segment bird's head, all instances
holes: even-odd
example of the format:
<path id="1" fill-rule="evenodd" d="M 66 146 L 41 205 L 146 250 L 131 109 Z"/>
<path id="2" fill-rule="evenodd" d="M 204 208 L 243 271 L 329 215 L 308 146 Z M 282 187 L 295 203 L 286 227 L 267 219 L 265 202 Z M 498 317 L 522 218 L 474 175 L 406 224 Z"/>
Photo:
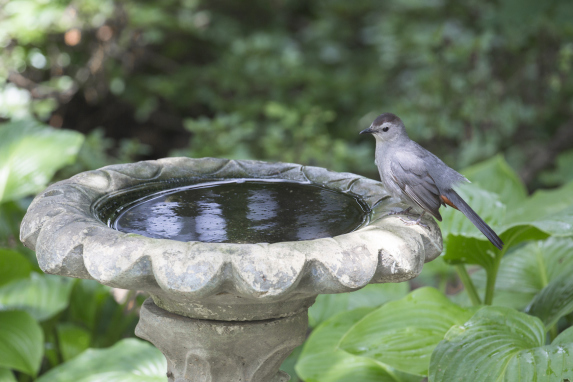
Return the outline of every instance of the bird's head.
<path id="1" fill-rule="evenodd" d="M 405 127 L 401 119 L 392 113 L 384 113 L 376 118 L 369 128 L 362 130 L 359 134 L 373 134 L 377 141 L 389 141 L 403 137 L 407 137 Z"/>

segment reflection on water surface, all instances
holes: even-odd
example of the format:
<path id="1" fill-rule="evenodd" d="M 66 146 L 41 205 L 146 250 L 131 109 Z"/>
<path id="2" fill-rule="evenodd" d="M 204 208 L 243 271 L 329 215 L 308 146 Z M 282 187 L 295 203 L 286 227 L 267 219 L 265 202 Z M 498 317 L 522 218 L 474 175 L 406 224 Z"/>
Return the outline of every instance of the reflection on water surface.
<path id="1" fill-rule="evenodd" d="M 353 231 L 365 221 L 367 214 L 365 206 L 359 199 L 351 195 L 310 184 L 280 181 L 233 180 L 205 183 L 158 192 L 141 199 L 129 205 L 109 223 L 118 231 L 140 234 L 148 237 L 170 239 L 181 241 L 251 243 L 307 240 L 334 236 Z"/>

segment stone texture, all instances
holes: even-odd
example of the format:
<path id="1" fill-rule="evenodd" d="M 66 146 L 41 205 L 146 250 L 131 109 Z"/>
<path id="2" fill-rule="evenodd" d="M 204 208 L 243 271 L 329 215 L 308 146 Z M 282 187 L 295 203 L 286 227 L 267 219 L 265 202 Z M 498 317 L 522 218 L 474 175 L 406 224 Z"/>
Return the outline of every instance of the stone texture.
<path id="1" fill-rule="evenodd" d="M 242 322 L 231 322 L 193 319 L 176 315 L 161 309 L 149 299 L 142 306 L 139 323 L 135 330 L 136 335 L 153 343 L 166 357 L 168 366 L 167 375 L 170 382 L 183 382 L 187 381 L 198 382 L 285 382 L 289 380 L 288 374 L 279 371 L 280 365 L 293 349 L 304 342 L 308 324 L 307 311 L 285 318 L 258 321 Z"/>
<path id="2" fill-rule="evenodd" d="M 196 318 L 226 320 L 259 320 L 295 315 L 309 307 L 319 293 L 339 293 L 357 290 L 370 283 L 403 282 L 418 275 L 424 263 L 437 257 L 442 250 L 441 232 L 432 218 L 424 219 L 430 230 L 417 226 L 406 226 L 395 216 L 383 216 L 387 212 L 404 208 L 389 197 L 380 183 L 354 174 L 333 172 L 322 168 L 283 163 L 214 159 L 167 158 L 159 160 L 112 166 L 80 174 L 51 186 L 34 199 L 21 225 L 21 241 L 36 252 L 40 266 L 44 272 L 74 277 L 95 279 L 103 284 L 125 289 L 135 289 L 149 292 L 158 306 L 178 314 Z M 186 243 L 119 232 L 110 228 L 96 217 L 94 206 L 109 194 L 150 182 L 170 182 L 181 178 L 212 179 L 246 178 L 277 179 L 311 182 L 325 187 L 360 196 L 373 211 L 371 220 L 356 231 L 331 238 L 269 244 L 237 244 L 190 242 Z"/>

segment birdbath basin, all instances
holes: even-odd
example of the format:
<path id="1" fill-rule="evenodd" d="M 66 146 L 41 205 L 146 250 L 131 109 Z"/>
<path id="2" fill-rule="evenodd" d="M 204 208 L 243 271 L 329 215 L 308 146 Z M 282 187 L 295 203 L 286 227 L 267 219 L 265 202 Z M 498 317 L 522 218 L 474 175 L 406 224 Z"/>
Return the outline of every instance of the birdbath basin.
<path id="1" fill-rule="evenodd" d="M 117 288 L 146 291 L 151 296 L 142 307 L 136 335 L 150 341 L 163 352 L 168 362 L 167 376 L 170 381 L 240 381 L 249 382 L 288 381 L 288 375 L 278 370 L 281 363 L 306 337 L 308 310 L 318 294 L 352 292 L 372 283 L 402 282 L 419 275 L 424 263 L 437 257 L 442 249 L 441 233 L 432 218 L 424 221 L 429 227 L 405 226 L 396 216 L 386 216 L 387 212 L 401 208 L 397 201 L 389 197 L 381 183 L 353 174 L 294 164 L 216 159 L 167 158 L 160 160 L 110 166 L 80 174 L 52 185 L 34 199 L 22 223 L 21 241 L 36 252 L 40 266 L 45 273 L 89 279 Z"/>

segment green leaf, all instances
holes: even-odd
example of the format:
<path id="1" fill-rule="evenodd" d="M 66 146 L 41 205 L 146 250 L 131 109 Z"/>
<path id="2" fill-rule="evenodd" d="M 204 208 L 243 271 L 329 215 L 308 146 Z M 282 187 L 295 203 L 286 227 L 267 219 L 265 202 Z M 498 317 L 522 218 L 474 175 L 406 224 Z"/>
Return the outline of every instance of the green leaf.
<path id="1" fill-rule="evenodd" d="M 496 208 L 492 208 L 491 194 L 486 193 L 475 190 L 470 194 L 470 204 L 499 235 L 505 243 L 504 252 L 509 248 L 524 241 L 545 239 L 550 236 L 570 236 L 573 232 L 573 181 L 559 189 L 548 191 L 539 191 L 518 206 L 507 212 L 505 218 L 501 217 L 504 208 L 497 208 L 498 203 L 492 203 Z M 456 211 L 445 211 L 442 226 L 444 230 L 445 246 L 444 259 L 452 263 L 460 262 L 480 265 L 489 271 L 493 266 L 495 258 L 499 251 L 489 243 L 485 237 L 475 229 L 471 229 L 463 219 L 468 220 Z"/>
<path id="2" fill-rule="evenodd" d="M 570 182 L 557 189 L 536 191 L 532 196 L 511 210 L 508 210 L 505 223 L 514 226 L 525 223 L 540 222 L 538 228 L 554 235 L 571 236 L 573 227 L 570 221 L 563 221 L 561 220 L 571 218 L 571 212 L 570 210 L 573 205 L 573 182 Z M 550 222 L 557 222 L 552 224 Z"/>
<path id="3" fill-rule="evenodd" d="M 314 330 L 305 345 L 301 354 L 301 358 L 323 352 L 331 352 L 337 350 L 341 338 L 346 334 L 348 330 L 365 316 L 374 311 L 373 308 L 364 307 L 341 313 L 331 318 L 320 325 Z"/>
<path id="4" fill-rule="evenodd" d="M 87 280 L 81 279 L 76 282 L 72 290 L 70 298 L 70 304 L 69 311 L 72 318 L 78 322 L 80 322 L 93 332 L 98 321 L 98 313 L 106 300 L 112 298 L 110 294 L 110 287 L 100 284 L 94 280 Z"/>
<path id="5" fill-rule="evenodd" d="M 291 376 L 290 382 L 301 382 L 297 375 L 295 370 L 295 366 L 302 351 L 302 344 L 294 349 L 291 353 L 283 362 L 280 367 L 280 370 L 287 372 Z"/>
<path id="6" fill-rule="evenodd" d="M 167 367 L 166 361 L 161 352 L 147 342 L 136 339 L 125 339 L 106 349 L 88 349 L 73 359 L 51 370 L 39 378 L 36 382 L 99 382 L 104 380 L 108 382 L 166 382 L 165 374 Z"/>
<path id="7" fill-rule="evenodd" d="M 14 241 L 18 240 L 20 224 L 25 214 L 26 210 L 27 209 L 20 205 L 23 203 L 13 202 L 8 202 L 4 203 L 0 203 L 0 245 L 5 246 L 13 246 Z"/>
<path id="8" fill-rule="evenodd" d="M 405 296 L 409 290 L 409 285 L 406 283 L 387 283 L 383 284 L 370 284 L 360 290 L 351 293 L 331 294 L 323 294 L 318 296 L 315 303 L 309 310 L 309 326 L 315 327 L 329 318 L 343 311 L 355 309 L 361 307 L 377 307 L 389 301 L 396 300 Z"/>
<path id="9" fill-rule="evenodd" d="M 32 269 L 32 266 L 25 256 L 15 251 L 0 248 L 0 287 L 14 280 L 28 277 Z"/>
<path id="10" fill-rule="evenodd" d="M 481 189 L 473 185 L 464 184 L 457 188 L 459 194 L 485 222 L 492 227 L 500 226 L 503 222 L 505 217 L 506 206 L 499 199 L 498 195 Z M 472 237 L 480 239 L 487 240 L 479 230 L 460 212 L 450 207 L 441 210 L 443 221 L 439 223 L 444 239 L 451 235 L 456 236 Z"/>
<path id="11" fill-rule="evenodd" d="M 74 281 L 64 277 L 32 273 L 29 279 L 16 280 L 0 288 L 0 310 L 23 310 L 27 312 L 39 321 L 43 321 L 51 317 L 65 309 L 68 305 L 70 292 L 73 285 Z"/>
<path id="12" fill-rule="evenodd" d="M 43 354 L 43 333 L 40 326 L 28 313 L 20 311 L 12 311 L 4 312 L 0 311 L 0 367 L 3 367 L 17 370 L 35 377 L 40 367 Z"/>
<path id="13" fill-rule="evenodd" d="M 430 381 L 465 381 L 471 374 L 471 380 L 480 381 L 534 381 L 539 382 L 562 381 L 566 378 L 573 379 L 573 343 L 555 342 L 551 345 L 545 346 L 545 328 L 540 320 L 509 308 L 501 307 L 486 307 L 479 310 L 466 324 L 453 327 L 434 351 L 430 366 Z"/>
<path id="14" fill-rule="evenodd" d="M 501 261 L 495 288 L 496 292 L 493 302 L 495 305 L 512 307 L 519 310 L 523 309 L 529 305 L 534 297 L 551 282 L 563 275 L 573 275 L 573 240 L 568 238 L 550 238 L 544 241 L 533 242 L 506 255 Z M 485 289 L 486 277 L 485 272 L 481 270 L 471 275 L 477 289 Z"/>
<path id="15" fill-rule="evenodd" d="M 526 312 L 541 319 L 548 329 L 552 326 L 562 317 L 573 312 L 573 278 L 570 272 L 561 275 L 552 281 L 537 294 L 526 309 Z"/>
<path id="16" fill-rule="evenodd" d="M 58 342 L 63 359 L 67 361 L 73 358 L 85 350 L 90 346 L 91 335 L 89 331 L 79 326 L 69 323 L 60 323 L 56 329 L 58 338 Z"/>
<path id="17" fill-rule="evenodd" d="M 457 282 L 457 277 L 455 268 L 445 262 L 442 255 L 432 261 L 424 264 L 422 271 L 411 283 L 418 286 L 432 286 L 438 288 L 438 289 L 443 288 L 445 289 L 448 282 Z"/>
<path id="18" fill-rule="evenodd" d="M 558 335 L 552 343 L 554 345 L 565 345 L 573 343 L 573 327 L 570 327 Z"/>
<path id="19" fill-rule="evenodd" d="M 17 382 L 17 380 L 14 375 L 9 369 L 0 367 L 0 382 Z"/>
<path id="20" fill-rule="evenodd" d="M 462 172 L 470 181 L 482 189 L 499 195 L 500 201 L 506 205 L 510 211 L 521 203 L 527 198 L 527 191 L 521 180 L 515 171 L 510 167 L 501 154 L 498 154 L 490 159 L 464 169 Z"/>
<path id="21" fill-rule="evenodd" d="M 426 287 L 414 291 L 401 300 L 387 303 L 365 317 L 348 330 L 339 345 L 341 349 L 355 355 L 367 357 L 402 371 L 423 375 L 427 374 L 431 354 L 436 345 L 442 340 L 446 332 L 454 325 L 463 323 L 471 317 L 472 313 L 452 303 L 441 293 L 435 289 Z"/>
<path id="22" fill-rule="evenodd" d="M 43 189 L 58 169 L 73 162 L 83 140 L 83 136 L 79 133 L 68 130 L 56 130 L 33 120 L 21 120 L 0 124 L 0 203 L 16 199 L 39 192 Z"/>
<path id="23" fill-rule="evenodd" d="M 305 382 L 352 382 L 356 381 L 365 382 L 419 382 L 421 377 L 410 375 L 394 370 L 386 365 L 381 364 L 367 358 L 353 355 L 337 348 L 338 343 L 347 330 L 367 314 L 372 312 L 372 308 L 360 308 L 340 313 L 327 320 L 317 327 L 305 343 L 302 352 L 296 365 L 296 371 Z"/>

